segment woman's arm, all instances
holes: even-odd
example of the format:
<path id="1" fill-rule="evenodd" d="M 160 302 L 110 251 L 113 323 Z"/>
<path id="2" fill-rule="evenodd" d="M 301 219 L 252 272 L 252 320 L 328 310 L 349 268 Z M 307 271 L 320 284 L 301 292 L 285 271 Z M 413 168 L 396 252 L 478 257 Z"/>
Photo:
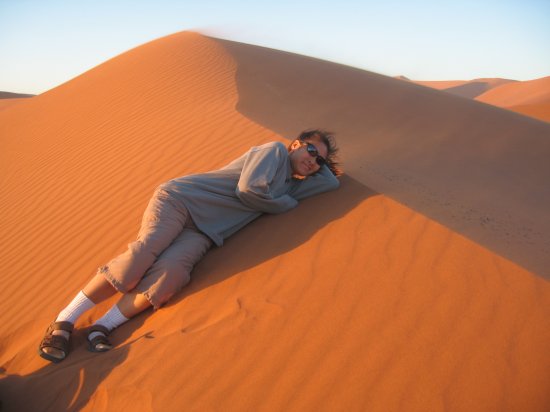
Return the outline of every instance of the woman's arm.
<path id="1" fill-rule="evenodd" d="M 279 197 L 274 197 L 270 187 L 271 184 L 279 167 L 285 166 L 285 159 L 286 149 L 282 143 L 278 143 L 271 146 L 261 146 L 252 148 L 246 157 L 238 184 L 236 190 L 236 194 L 242 203 L 249 207 L 262 212 L 271 213 L 281 213 L 289 210 L 293 208 L 298 204 L 297 200 L 286 194 Z"/>
<path id="2" fill-rule="evenodd" d="M 323 165 L 317 173 L 302 180 L 296 183 L 294 188 L 291 190 L 290 194 L 294 199 L 299 200 L 318 194 L 337 189 L 341 185 L 339 181 L 326 165 Z"/>

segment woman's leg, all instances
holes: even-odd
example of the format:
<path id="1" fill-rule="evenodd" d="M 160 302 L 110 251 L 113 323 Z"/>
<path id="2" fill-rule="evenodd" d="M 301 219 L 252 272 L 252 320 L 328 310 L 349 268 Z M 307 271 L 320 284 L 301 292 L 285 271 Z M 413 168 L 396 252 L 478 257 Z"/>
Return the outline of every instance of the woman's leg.
<path id="1" fill-rule="evenodd" d="M 106 265 L 99 269 L 98 274 L 103 275 L 115 289 L 123 293 L 128 293 L 136 286 L 154 262 L 182 231 L 189 217 L 187 209 L 162 188 L 158 188 L 149 203 L 143 217 L 137 240 L 129 244 L 127 251 L 113 259 Z"/>
<path id="2" fill-rule="evenodd" d="M 135 316 L 148 308 L 152 306 L 148 299 L 142 294 L 138 292 L 132 292 L 122 296 L 117 305 L 120 311 L 125 317 L 129 319 Z"/>
<path id="3" fill-rule="evenodd" d="M 90 349 L 95 352 L 101 352 L 109 350 L 112 346 L 107 337 L 111 331 L 126 322 L 134 316 L 140 313 L 151 306 L 151 303 L 141 294 L 137 292 L 131 292 L 122 296 L 118 303 L 111 308 L 102 318 L 98 319 L 90 329 L 88 337 L 90 345 Z"/>
<path id="4" fill-rule="evenodd" d="M 143 217 L 141 227 L 136 241 L 130 244 L 128 250 L 101 268 L 85 287 L 59 315 L 56 319 L 57 325 L 64 325 L 62 329 L 48 330 L 47 334 L 59 336 L 68 341 L 70 337 L 69 331 L 80 315 L 97 304 L 114 295 L 118 290 L 125 293 L 134 288 L 155 260 L 170 244 L 182 230 L 188 218 L 188 211 L 170 197 L 169 193 L 159 187 L 151 198 Z M 44 352 L 49 360 L 55 359 L 60 360 L 66 358 L 67 350 L 53 348 L 45 337 L 38 348 L 42 356 Z"/>
<path id="5" fill-rule="evenodd" d="M 102 274 L 96 274 L 87 284 L 82 291 L 88 298 L 96 304 L 98 304 L 111 297 L 117 293 L 116 289 L 112 286 Z"/>
<path id="6" fill-rule="evenodd" d="M 185 286 L 189 283 L 191 277 L 191 273 L 194 267 L 212 246 L 212 242 L 208 236 L 198 230 L 190 220 L 182 232 L 149 269 L 144 277 L 136 287 L 135 291 L 142 294 L 156 309 L 158 309 Z"/>
<path id="7" fill-rule="evenodd" d="M 92 350 L 97 351 L 109 350 L 112 346 L 106 338 L 111 331 L 142 311 L 153 305 L 156 310 L 189 282 L 191 271 L 196 263 L 200 260 L 211 246 L 212 242 L 207 236 L 198 231 L 190 221 L 184 230 L 153 264 L 144 277 L 133 291 L 124 295 L 117 304 L 110 309 L 105 315 L 94 324 L 90 330 L 89 338 Z"/>

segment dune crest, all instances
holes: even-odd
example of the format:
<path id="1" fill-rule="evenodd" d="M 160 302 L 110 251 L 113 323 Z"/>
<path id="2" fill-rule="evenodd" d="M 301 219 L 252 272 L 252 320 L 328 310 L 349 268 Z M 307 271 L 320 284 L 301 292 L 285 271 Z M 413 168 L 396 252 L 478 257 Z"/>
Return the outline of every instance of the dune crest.
<path id="1" fill-rule="evenodd" d="M 219 40 L 239 63 L 237 82 L 240 97 L 237 109 L 255 121 L 283 135 L 294 135 L 301 129 L 315 125 L 335 130 L 342 136 L 341 143 L 348 173 L 372 189 L 389 196 L 546 278 L 550 278 L 550 222 L 545 205 L 550 203 L 550 187 L 546 183 L 550 170 L 550 125 L 530 118 L 400 80 L 338 64 L 279 51 Z"/>
<path id="2" fill-rule="evenodd" d="M 466 81 L 459 80 L 455 81 L 414 81 L 414 83 L 444 91 L 460 96 L 468 98 L 476 98 L 480 95 L 504 84 L 515 83 L 515 80 L 495 78 L 483 78 Z"/>
<path id="3" fill-rule="evenodd" d="M 466 212 L 451 221 L 442 211 L 460 212 L 458 205 L 474 205 L 495 220 L 503 210 L 482 208 L 502 201 L 505 186 L 525 184 L 507 208 L 517 220 L 527 213 L 537 222 L 546 193 L 523 203 L 518 199 L 538 184 L 548 128 L 544 123 L 394 79 L 296 55 L 182 32 L 150 42 L 127 52 L 54 89 L 0 111 L 0 192 L 3 270 L 1 275 L 0 388 L 3 410 L 213 410 L 453 410 L 512 410 L 541 411 L 549 404 L 550 284 L 521 266 L 472 236 Z M 135 238 L 144 208 L 155 187 L 169 178 L 221 167 L 255 144 L 293 138 L 303 127 L 327 127 L 337 131 L 347 173 L 339 190 L 305 200 L 297 209 L 280 216 L 263 216 L 207 255 L 194 271 L 192 283 L 161 310 L 134 318 L 112 334 L 116 349 L 101 355 L 86 352 L 83 329 L 113 303 L 113 299 L 94 308 L 77 323 L 69 359 L 58 365 L 49 364 L 35 353 L 46 326 L 96 270 Z M 526 246 L 528 263 L 538 268 L 542 258 Z M 499 179 L 502 164 L 511 160 L 514 173 Z M 528 238 L 539 247 L 544 236 Z M 489 240 L 499 231 L 483 231 Z M 533 169 L 520 171 L 528 159 Z M 490 168 L 477 168 L 490 158 Z"/>
<path id="4" fill-rule="evenodd" d="M 440 90 L 460 96 L 472 99 L 506 109 L 544 121 L 550 122 L 550 76 L 542 78 L 528 81 L 519 81 L 504 79 L 477 79 L 469 81 L 414 81 L 414 83 Z"/>
<path id="5" fill-rule="evenodd" d="M 550 122 L 550 76 L 529 81 L 515 83 L 505 84 L 482 94 L 476 98 L 476 100 L 504 108 L 549 122 Z"/>
<path id="6" fill-rule="evenodd" d="M 27 94 L 16 93 L 0 91 L 0 110 L 3 110 L 19 102 L 23 101 L 27 98 L 33 97 L 33 95 Z"/>

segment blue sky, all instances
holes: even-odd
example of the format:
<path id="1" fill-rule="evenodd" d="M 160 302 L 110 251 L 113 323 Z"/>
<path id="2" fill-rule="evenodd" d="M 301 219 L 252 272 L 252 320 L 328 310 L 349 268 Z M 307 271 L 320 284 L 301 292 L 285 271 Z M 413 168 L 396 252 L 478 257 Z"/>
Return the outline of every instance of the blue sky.
<path id="1" fill-rule="evenodd" d="M 550 0 L 389 0 L 379 1 L 331 0 L 280 0 L 276 1 L 230 0 L 171 1 L 167 0 L 0 0 L 0 90 L 36 94 L 46 91 L 125 51 L 157 38 L 183 30 L 201 31 L 214 36 L 288 51 L 334 61 L 391 76 L 403 75 L 416 80 L 465 80 L 483 77 L 498 77 L 527 80 L 550 75 Z"/>

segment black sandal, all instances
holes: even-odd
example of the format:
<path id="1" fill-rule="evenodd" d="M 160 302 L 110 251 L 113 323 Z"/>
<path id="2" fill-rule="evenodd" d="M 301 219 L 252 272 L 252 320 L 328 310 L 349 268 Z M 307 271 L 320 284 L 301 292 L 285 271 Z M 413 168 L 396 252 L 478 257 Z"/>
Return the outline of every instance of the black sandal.
<path id="1" fill-rule="evenodd" d="M 38 348 L 38 352 L 41 357 L 51 362 L 58 363 L 65 359 L 69 353 L 69 339 L 68 339 L 61 335 L 55 335 L 51 333 L 56 330 L 60 330 L 72 333 L 74 326 L 72 323 L 65 321 L 59 322 L 52 322 L 47 329 L 45 334 Z M 60 358 L 48 353 L 43 350 L 46 348 L 51 348 L 59 350 L 63 353 L 63 357 Z"/>
<path id="2" fill-rule="evenodd" d="M 88 334 L 88 350 L 92 352 L 105 352 L 112 349 L 113 345 L 110 342 L 107 337 L 110 332 L 107 328 L 101 325 L 94 325 L 89 328 Z M 91 339 L 89 337 L 92 332 L 100 332 L 100 334 Z"/>

